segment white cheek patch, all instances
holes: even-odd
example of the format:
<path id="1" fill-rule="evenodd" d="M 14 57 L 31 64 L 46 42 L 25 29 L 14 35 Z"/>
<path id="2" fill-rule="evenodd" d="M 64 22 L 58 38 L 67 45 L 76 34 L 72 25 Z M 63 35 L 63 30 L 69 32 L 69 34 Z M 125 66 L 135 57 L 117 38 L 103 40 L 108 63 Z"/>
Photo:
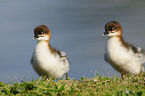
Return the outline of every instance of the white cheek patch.
<path id="1" fill-rule="evenodd" d="M 110 30 L 108 36 L 116 36 L 120 35 L 119 32 L 113 31 L 111 32 Z M 113 33 L 112 34 L 112 32 L 113 32 Z"/>
<path id="2" fill-rule="evenodd" d="M 49 40 L 49 37 L 47 35 L 43 37 L 35 38 L 38 40 Z"/>
<path id="3" fill-rule="evenodd" d="M 112 32 L 116 32 L 116 30 L 112 30 Z"/>

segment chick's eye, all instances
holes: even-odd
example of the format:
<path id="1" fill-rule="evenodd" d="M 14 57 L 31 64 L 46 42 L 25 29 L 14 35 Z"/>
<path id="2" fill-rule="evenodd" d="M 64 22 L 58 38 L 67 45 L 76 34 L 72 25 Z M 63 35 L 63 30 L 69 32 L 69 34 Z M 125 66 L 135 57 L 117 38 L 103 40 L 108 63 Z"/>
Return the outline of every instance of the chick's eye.
<path id="1" fill-rule="evenodd" d="M 41 34 L 46 34 L 43 32 L 41 32 Z"/>
<path id="2" fill-rule="evenodd" d="M 117 29 L 113 28 L 112 27 L 112 31 Z"/>
<path id="3" fill-rule="evenodd" d="M 117 32 L 116 31 L 116 29 L 114 28 L 113 27 L 111 33 Z"/>

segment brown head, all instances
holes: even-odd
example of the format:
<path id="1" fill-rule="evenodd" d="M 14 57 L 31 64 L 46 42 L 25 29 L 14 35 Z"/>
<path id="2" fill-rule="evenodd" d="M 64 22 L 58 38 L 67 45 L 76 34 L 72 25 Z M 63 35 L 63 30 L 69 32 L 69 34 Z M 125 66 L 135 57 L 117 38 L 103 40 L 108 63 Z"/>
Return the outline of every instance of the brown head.
<path id="1" fill-rule="evenodd" d="M 112 21 L 108 22 L 105 26 L 105 33 L 104 31 L 103 36 L 106 35 L 111 37 L 116 36 L 121 36 L 122 34 L 123 29 L 122 28 L 120 24 L 116 21 Z"/>
<path id="2" fill-rule="evenodd" d="M 34 30 L 34 39 L 38 40 L 39 41 L 49 41 L 51 34 L 51 33 L 49 29 L 46 25 L 41 25 L 37 26 Z"/>

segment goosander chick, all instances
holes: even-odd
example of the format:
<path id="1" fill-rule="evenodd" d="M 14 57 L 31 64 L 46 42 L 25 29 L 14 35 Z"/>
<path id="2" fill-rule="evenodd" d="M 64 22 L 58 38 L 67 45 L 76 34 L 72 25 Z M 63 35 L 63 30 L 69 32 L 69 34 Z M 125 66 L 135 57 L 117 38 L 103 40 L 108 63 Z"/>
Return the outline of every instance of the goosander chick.
<path id="1" fill-rule="evenodd" d="M 105 54 L 105 58 L 106 62 L 110 63 L 117 71 L 123 74 L 140 74 L 144 71 L 144 67 L 143 65 L 145 62 L 145 53 L 142 48 L 138 47 L 135 46 L 124 41 L 123 36 L 122 38 L 122 34 L 123 30 L 122 27 L 118 22 L 114 21 L 112 21 L 108 22 L 105 26 L 105 31 L 103 35 L 109 36 L 109 38 L 107 42 L 107 46 Z"/>
<path id="2" fill-rule="evenodd" d="M 68 79 L 68 74 L 67 74 L 70 68 L 69 66 L 69 62 L 66 56 L 65 52 L 57 50 L 57 49 L 52 48 L 49 41 L 50 41 L 51 33 L 49 29 L 46 25 L 41 25 L 37 26 L 34 30 L 34 36 L 33 38 L 37 40 L 37 45 L 36 43 L 35 49 L 33 53 L 32 60 L 31 58 L 31 63 L 34 69 L 38 74 L 38 75 L 43 76 L 49 77 L 53 79 L 57 79 L 61 78 L 65 73 L 66 75 L 66 79 Z"/>

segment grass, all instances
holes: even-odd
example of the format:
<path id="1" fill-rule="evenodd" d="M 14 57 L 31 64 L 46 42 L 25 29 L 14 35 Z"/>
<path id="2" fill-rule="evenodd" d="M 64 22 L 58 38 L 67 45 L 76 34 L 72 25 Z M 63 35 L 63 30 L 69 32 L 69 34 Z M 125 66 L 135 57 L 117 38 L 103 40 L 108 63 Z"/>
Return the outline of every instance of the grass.
<path id="1" fill-rule="evenodd" d="M 61 96 L 59 95 L 69 96 L 73 95 L 74 96 L 96 96 L 100 95 L 107 96 L 145 96 L 145 80 L 144 76 L 141 77 L 137 75 L 131 75 L 122 77 L 124 78 L 113 76 L 110 78 L 106 76 L 104 78 L 98 75 L 92 78 L 91 79 L 82 77 L 80 80 L 73 79 L 65 80 L 66 79 L 56 81 L 49 79 L 45 79 L 45 77 L 41 78 L 40 78 L 37 80 L 33 80 L 29 82 L 25 81 L 23 81 L 20 83 L 16 82 L 13 84 L 6 84 L 0 81 L 0 95 L 11 95 L 32 96 L 34 95 L 43 96 L 47 95 L 52 96 Z"/>

